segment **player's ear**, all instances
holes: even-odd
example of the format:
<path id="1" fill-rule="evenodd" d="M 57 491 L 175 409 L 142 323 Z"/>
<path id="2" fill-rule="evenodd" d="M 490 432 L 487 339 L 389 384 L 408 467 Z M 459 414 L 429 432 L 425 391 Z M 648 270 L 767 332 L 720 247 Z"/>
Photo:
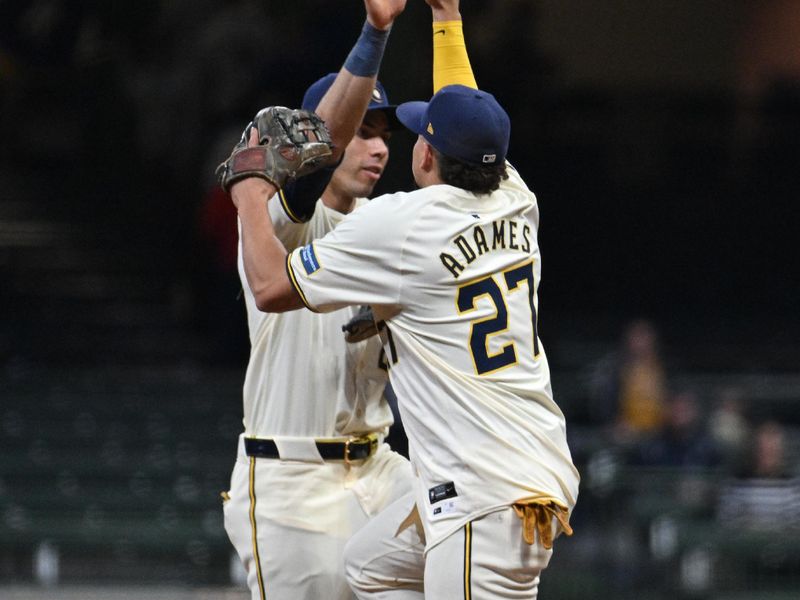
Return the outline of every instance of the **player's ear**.
<path id="1" fill-rule="evenodd" d="M 431 145 L 423 141 L 423 151 L 420 158 L 421 162 L 420 166 L 423 171 L 427 172 L 431 172 L 436 168 L 438 173 L 438 166 L 434 151 Z"/>

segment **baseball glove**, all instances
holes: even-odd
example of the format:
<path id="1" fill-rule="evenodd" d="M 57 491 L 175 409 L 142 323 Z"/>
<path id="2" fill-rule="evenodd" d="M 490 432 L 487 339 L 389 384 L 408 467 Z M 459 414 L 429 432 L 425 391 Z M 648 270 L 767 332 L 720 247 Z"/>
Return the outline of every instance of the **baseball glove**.
<path id="1" fill-rule="evenodd" d="M 261 110 L 246 128 L 240 141 L 235 147 L 229 158 L 218 167 L 216 173 L 221 186 L 228 192 L 233 183 L 249 177 L 261 177 L 281 189 L 288 180 L 295 179 L 312 172 L 325 165 L 332 153 L 332 141 L 324 123 L 317 115 L 310 111 L 294 110 L 284 107 L 268 107 Z M 251 131 L 254 127 L 258 130 L 259 145 L 247 147 Z"/>
<path id="2" fill-rule="evenodd" d="M 355 343 L 369 338 L 377 334 L 385 327 L 384 321 L 376 322 L 374 316 L 371 306 L 361 306 L 358 313 L 341 328 L 345 334 L 345 340 L 349 343 Z"/>

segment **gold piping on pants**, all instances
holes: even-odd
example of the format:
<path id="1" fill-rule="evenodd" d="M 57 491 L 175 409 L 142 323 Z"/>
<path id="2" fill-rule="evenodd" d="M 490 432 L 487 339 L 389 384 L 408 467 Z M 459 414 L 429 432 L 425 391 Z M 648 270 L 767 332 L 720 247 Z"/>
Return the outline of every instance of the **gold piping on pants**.
<path id="1" fill-rule="evenodd" d="M 467 522 L 464 528 L 464 600 L 471 600 L 471 557 L 472 535 L 472 522 Z"/>
<path id="2" fill-rule="evenodd" d="M 250 519 L 252 536 L 253 552 L 260 596 L 261 600 L 266 600 L 265 589 L 262 575 L 260 558 L 258 550 L 257 529 L 255 514 L 256 505 L 255 488 L 255 471 L 256 461 L 255 457 L 250 457 L 249 484 L 250 510 Z"/>

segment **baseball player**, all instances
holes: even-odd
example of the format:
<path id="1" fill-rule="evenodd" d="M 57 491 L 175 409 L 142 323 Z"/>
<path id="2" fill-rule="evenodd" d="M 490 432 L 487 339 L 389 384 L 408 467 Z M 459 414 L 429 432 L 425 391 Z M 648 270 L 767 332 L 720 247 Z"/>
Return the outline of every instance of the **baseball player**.
<path id="1" fill-rule="evenodd" d="M 239 440 L 238 455 L 223 506 L 226 531 L 246 569 L 253 600 L 319 598 L 342 600 L 353 598 L 344 576 L 342 552 L 348 538 L 386 505 L 411 490 L 410 463 L 382 442 L 393 417 L 383 394 L 388 374 L 381 367 L 382 346 L 378 338 L 348 344 L 341 329 L 358 311 L 354 307 L 321 315 L 306 311 L 271 315 L 258 311 L 240 260 L 240 272 L 246 299 L 251 350 L 243 388 L 244 431 Z M 360 38 L 340 74 L 331 74 L 314 83 L 305 94 L 302 106 L 328 117 L 337 165 L 281 188 L 266 204 L 277 237 L 288 248 L 302 247 L 336 227 L 351 210 L 365 202 L 389 160 L 387 141 L 397 120 L 382 85 L 375 78 L 392 19 L 403 9 L 404 1 L 366 0 L 367 20 Z"/>
<path id="2" fill-rule="evenodd" d="M 303 307 L 321 312 L 359 304 L 373 305 L 407 435 L 416 480 L 413 493 L 395 502 L 355 535 L 346 551 L 348 580 L 359 598 L 536 598 L 540 573 L 550 561 L 554 537 L 571 531 L 568 520 L 577 498 L 579 479 L 566 442 L 565 420 L 552 395 L 547 359 L 537 331 L 538 296 L 542 262 L 537 240 L 539 213 L 536 198 L 506 159 L 510 133 L 510 120 L 493 96 L 476 88 L 464 45 L 457 2 L 429 0 L 434 16 L 434 82 L 439 88 L 429 102 L 404 103 L 397 108 L 398 120 L 419 136 L 412 156 L 412 171 L 420 190 L 382 196 L 359 208 L 323 238 L 288 252 L 273 235 L 274 225 L 259 205 L 276 188 L 262 178 L 245 178 L 232 185 L 232 199 L 239 212 L 243 234 L 243 262 L 258 308 L 267 311 L 285 311 Z M 424 535 L 424 556 L 405 540 L 412 532 Z M 259 148 L 259 135 L 250 135 L 250 148 Z"/>

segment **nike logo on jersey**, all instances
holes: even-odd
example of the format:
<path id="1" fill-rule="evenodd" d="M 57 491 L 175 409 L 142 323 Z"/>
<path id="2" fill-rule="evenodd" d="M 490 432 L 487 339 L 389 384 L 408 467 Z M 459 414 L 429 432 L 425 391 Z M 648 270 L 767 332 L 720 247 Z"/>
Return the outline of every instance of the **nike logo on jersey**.
<path id="1" fill-rule="evenodd" d="M 458 495 L 453 481 L 435 486 L 429 489 L 429 500 L 432 505 L 442 500 L 454 497 Z"/>
<path id="2" fill-rule="evenodd" d="M 446 35 L 446 31 L 445 29 L 441 29 L 434 32 L 434 35 L 439 34 Z"/>

